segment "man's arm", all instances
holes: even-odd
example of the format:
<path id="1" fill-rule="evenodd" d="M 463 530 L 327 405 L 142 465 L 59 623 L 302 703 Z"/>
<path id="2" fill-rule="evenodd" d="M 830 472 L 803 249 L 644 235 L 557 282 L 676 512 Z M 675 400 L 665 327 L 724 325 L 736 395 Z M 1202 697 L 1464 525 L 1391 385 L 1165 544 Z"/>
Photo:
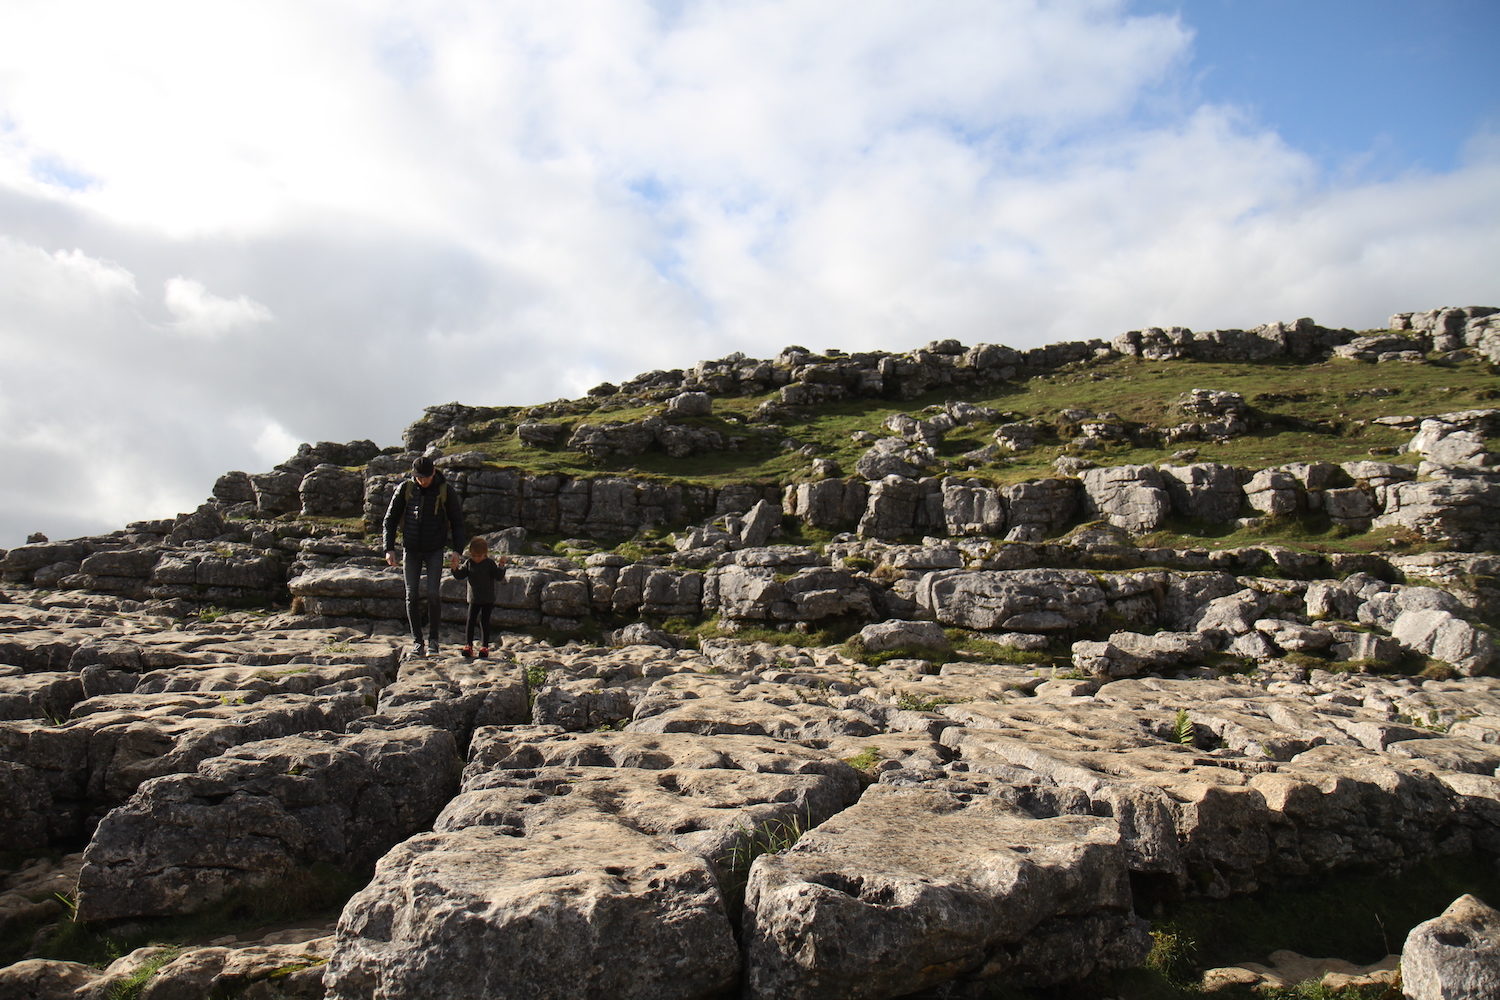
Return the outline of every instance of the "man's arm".
<path id="1" fill-rule="evenodd" d="M 397 528 L 404 515 L 405 510 L 404 497 L 406 484 L 403 480 L 397 487 L 392 496 L 383 520 L 383 549 L 387 556 L 388 563 L 394 566 L 395 539 Z"/>

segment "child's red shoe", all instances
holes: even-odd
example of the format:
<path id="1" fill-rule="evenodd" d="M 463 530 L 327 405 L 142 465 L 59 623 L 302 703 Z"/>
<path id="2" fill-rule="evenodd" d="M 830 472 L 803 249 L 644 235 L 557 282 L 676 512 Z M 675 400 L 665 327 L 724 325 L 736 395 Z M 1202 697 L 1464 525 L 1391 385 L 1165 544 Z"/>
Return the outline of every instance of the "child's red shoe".
<path id="1" fill-rule="evenodd" d="M 490 652 L 490 646 L 483 646 L 478 653 L 478 658 L 483 659 L 487 659 Z"/>
<path id="2" fill-rule="evenodd" d="M 472 658 L 474 654 L 473 646 L 466 645 L 461 648 L 462 655 L 466 658 Z"/>

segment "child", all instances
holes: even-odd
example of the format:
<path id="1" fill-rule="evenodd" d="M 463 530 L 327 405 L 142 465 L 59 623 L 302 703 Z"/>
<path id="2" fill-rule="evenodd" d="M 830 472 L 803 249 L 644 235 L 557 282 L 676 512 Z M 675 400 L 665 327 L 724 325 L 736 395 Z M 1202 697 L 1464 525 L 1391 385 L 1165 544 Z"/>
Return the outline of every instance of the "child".
<path id="1" fill-rule="evenodd" d="M 505 579 L 507 559 L 504 555 L 496 561 L 489 558 L 489 548 L 485 537 L 475 536 L 468 542 L 467 557 L 460 563 L 457 553 L 451 556 L 450 564 L 455 578 L 468 580 L 468 595 L 469 601 L 465 644 L 460 652 L 466 657 L 472 657 L 474 653 L 473 642 L 476 623 L 480 626 L 482 644 L 477 656 L 482 659 L 487 658 L 490 651 L 491 616 L 495 602 L 495 584 Z"/>

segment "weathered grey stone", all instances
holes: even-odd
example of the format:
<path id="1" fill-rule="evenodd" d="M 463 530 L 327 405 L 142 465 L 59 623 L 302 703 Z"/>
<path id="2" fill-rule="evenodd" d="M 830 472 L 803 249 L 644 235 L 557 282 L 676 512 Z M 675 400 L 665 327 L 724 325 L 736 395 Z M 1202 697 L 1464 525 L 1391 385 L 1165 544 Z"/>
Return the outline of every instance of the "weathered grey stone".
<path id="1" fill-rule="evenodd" d="M 1482 551 L 1500 548 L 1500 474 L 1478 470 L 1453 470 L 1452 474 L 1439 478 L 1392 484 L 1388 489 L 1384 512 L 1373 520 L 1372 527 L 1404 527 L 1424 537 L 1445 541 L 1467 551 Z"/>
<path id="2" fill-rule="evenodd" d="M 154 966 L 141 996 L 166 1000 L 194 1000 L 205 997 L 232 996 L 246 1000 L 320 1000 L 323 996 L 323 968 L 335 943 L 329 927 L 274 932 L 258 940 L 170 950 L 155 946 L 140 948 L 110 964 L 94 981 L 89 997 L 115 996 L 128 992 L 150 966 Z"/>
<path id="3" fill-rule="evenodd" d="M 740 547 L 758 548 L 767 545 L 773 532 L 779 527 L 781 519 L 781 509 L 766 500 L 759 500 L 744 516 L 743 527 L 738 540 Z"/>
<path id="4" fill-rule="evenodd" d="M 936 457 L 931 448 L 925 445 L 915 445 L 900 437 L 880 438 L 857 462 L 856 471 L 865 480 L 874 481 L 894 476 L 912 479 L 918 478 L 936 463 Z"/>
<path id="5" fill-rule="evenodd" d="M 1006 523 L 1004 504 L 999 489 L 977 480 L 962 480 L 952 477 L 942 479 L 941 489 L 943 521 L 950 536 L 963 535 L 999 535 L 1003 533 Z"/>
<path id="6" fill-rule="evenodd" d="M 1076 668 L 1095 677 L 1108 679 L 1132 676 L 1144 672 L 1152 672 L 1201 665 L 1204 658 L 1214 650 L 1214 644 L 1210 638 L 1199 633 L 1165 632 L 1146 634 L 1120 631 L 1113 633 L 1107 642 L 1078 641 L 1072 645 L 1072 662 Z"/>
<path id="7" fill-rule="evenodd" d="M 663 679 L 652 686 L 637 704 L 634 720 L 627 727 L 631 733 L 721 735 L 745 735 L 793 741 L 871 736 L 881 731 L 882 708 L 867 700 L 827 694 L 808 683 L 808 691 L 797 694 L 780 684 L 751 684 L 739 679 L 706 684 Z"/>
<path id="8" fill-rule="evenodd" d="M 1276 518 L 1293 517 L 1305 502 L 1301 485 L 1296 477 L 1284 470 L 1269 469 L 1256 472 L 1245 484 L 1246 498 L 1250 506 L 1265 516 Z"/>
<path id="9" fill-rule="evenodd" d="M 1334 641 L 1334 635 L 1332 631 L 1281 619 L 1261 619 L 1254 623 L 1254 628 L 1264 634 L 1281 649 L 1288 652 L 1314 653 L 1327 650 Z"/>
<path id="10" fill-rule="evenodd" d="M 934 622 L 906 621 L 893 620 L 866 625 L 857 635 L 854 641 L 867 652 L 876 653 L 894 650 L 925 650 L 939 652 L 951 649 L 951 643 L 941 626 Z"/>
<path id="11" fill-rule="evenodd" d="M 615 822 L 707 860 L 722 886 L 747 874 L 749 859 L 744 856 L 750 837 L 815 826 L 857 799 L 859 784 L 849 775 L 815 772 L 794 774 L 727 768 L 556 767 L 485 771 L 470 767 L 463 792 L 453 799 L 434 823 L 437 832 L 479 826 L 497 826 L 513 836 L 534 836 L 550 827 L 571 825 L 579 821 Z"/>
<path id="12" fill-rule="evenodd" d="M 1467 894 L 1456 899 L 1441 915 L 1414 927 L 1406 938 L 1401 954 L 1402 990 L 1413 1000 L 1482 1000 L 1500 995 L 1500 912 L 1473 896 Z"/>
<path id="13" fill-rule="evenodd" d="M 426 827 L 456 789 L 460 765 L 451 733 L 436 728 L 370 730 L 346 736 L 322 731 L 242 745 L 199 764 L 195 773 L 164 776 L 145 783 L 126 804 L 110 812 L 98 827 L 86 852 L 79 878 L 78 912 L 84 920 L 109 920 L 127 916 L 186 914 L 211 906 L 235 891 L 274 885 L 317 863 L 358 874 L 398 841 Z"/>
<path id="14" fill-rule="evenodd" d="M 1493 669 L 1497 660 L 1495 643 L 1488 633 L 1444 610 L 1424 609 L 1404 611 L 1391 626 L 1391 637 L 1414 652 L 1450 663 L 1462 674 L 1476 675 Z"/>
<path id="15" fill-rule="evenodd" d="M 76 674 L 59 672 L 38 672 L 16 676 L 0 676 L 0 720 L 65 718 L 75 704 L 85 697 L 81 680 Z"/>
<path id="16" fill-rule="evenodd" d="M 919 481 L 898 475 L 889 475 L 870 485 L 866 511 L 859 521 L 857 530 L 860 537 L 890 539 L 907 537 L 921 530 L 929 523 L 926 507 L 927 496 L 931 490 L 940 505 L 940 492 L 934 487 L 929 491 L 929 481 Z"/>
<path id="17" fill-rule="evenodd" d="M 1160 473 L 1153 467 L 1140 465 L 1085 469 L 1080 476 L 1086 495 L 1087 512 L 1092 516 L 1101 517 L 1114 525 L 1136 533 L 1153 531 L 1161 527 L 1171 512 L 1171 504 Z"/>
<path id="18" fill-rule="evenodd" d="M 1078 480 L 1053 478 L 1045 478 L 1002 488 L 1001 494 L 1007 515 L 1008 530 L 1005 539 L 1013 541 L 1037 541 L 1057 534 L 1076 520 L 1083 505 L 1083 489 Z"/>
<path id="19" fill-rule="evenodd" d="M 916 601 L 940 623 L 989 631 L 1050 632 L 1094 624 L 1105 610 L 1105 593 L 1096 579 L 1085 571 L 1036 569 L 1008 571 L 945 570 L 928 574 L 918 583 Z"/>
<path id="20" fill-rule="evenodd" d="M 362 514 L 364 502 L 364 477 L 361 471 L 327 464 L 315 467 L 302 478 L 298 490 L 303 516 L 354 517 Z"/>
<path id="21" fill-rule="evenodd" d="M 1239 516 L 1245 497 L 1238 470 L 1226 465 L 1210 463 L 1200 463 L 1184 466 L 1160 466 L 1161 480 L 1171 500 L 1173 512 L 1180 516 L 1211 524 L 1229 523 Z"/>
<path id="22" fill-rule="evenodd" d="M 1000 796 L 942 789 L 876 786 L 854 806 L 807 834 L 789 851 L 761 856 L 752 869 L 745 904 L 747 996 L 795 999 L 835 995 L 900 996 L 955 979 L 1059 982 L 1138 962 L 1149 946 L 1144 923 L 1130 913 L 1125 858 L 1115 825 L 1089 817 L 1029 814 Z M 1026 967 L 1025 945 L 1059 926 L 1072 931 L 1077 963 L 1043 970 Z"/>
<path id="23" fill-rule="evenodd" d="M 43 779 L 53 800 L 53 837 L 64 839 L 77 836 L 90 813 L 99 814 L 127 800 L 143 782 L 153 777 L 192 771 L 202 761 L 238 744 L 316 730 L 343 730 L 350 722 L 371 712 L 363 694 L 332 693 L 325 695 L 272 694 L 267 696 L 252 691 L 203 694 L 114 695 L 88 699 L 74 706 L 72 719 L 62 726 L 26 721 L 0 724 L 0 758 L 33 770 Z"/>
<path id="24" fill-rule="evenodd" d="M 724 618 L 745 621 L 811 621 L 847 614 L 870 617 L 873 610 L 868 584 L 849 570 L 814 566 L 798 570 L 788 577 L 769 567 L 729 565 L 715 568 L 707 574 L 704 585 L 704 608 L 715 607 Z"/>
<path id="25" fill-rule="evenodd" d="M 707 416 L 712 413 L 712 398 L 707 392 L 694 392 L 682 393 L 669 399 L 666 405 L 666 414 L 670 417 L 698 417 Z"/>
<path id="26" fill-rule="evenodd" d="M 864 482 L 829 478 L 810 483 L 802 483 L 788 487 L 786 507 L 789 513 L 804 520 L 809 526 L 831 530 L 851 529 L 857 525 L 866 507 L 868 488 Z"/>
<path id="27" fill-rule="evenodd" d="M 364 1000 L 368 997 L 544 999 L 595 995 L 628 998 L 709 998 L 732 988 L 738 969 L 739 955 L 708 863 L 609 819 L 582 819 L 519 838 L 496 826 L 477 826 L 418 835 L 382 857 L 371 884 L 351 899 L 339 921 L 338 940 L 325 976 L 328 1000 Z"/>
<path id="28" fill-rule="evenodd" d="M 82 963 L 45 959 L 27 959 L 8 966 L 0 967 L 0 994 L 15 1000 L 76 1000 L 81 995 L 89 995 L 93 992 L 91 988 L 100 977 L 100 970 Z"/>

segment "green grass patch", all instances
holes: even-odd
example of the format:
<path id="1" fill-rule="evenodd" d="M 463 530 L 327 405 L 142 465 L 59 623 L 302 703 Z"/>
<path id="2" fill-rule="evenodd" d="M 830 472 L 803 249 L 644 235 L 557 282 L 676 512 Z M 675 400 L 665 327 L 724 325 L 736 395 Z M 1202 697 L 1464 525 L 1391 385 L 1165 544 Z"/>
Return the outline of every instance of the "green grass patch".
<path id="1" fill-rule="evenodd" d="M 494 437 L 452 446 L 453 451 L 480 451 L 495 465 L 577 477 L 613 473 L 719 487 L 743 482 L 786 483 L 808 475 L 809 459 L 780 445 L 788 437 L 851 470 L 867 447 L 851 439 L 859 431 L 887 437 L 884 421 L 898 412 L 924 418 L 950 400 L 963 400 L 1000 411 L 1005 421 L 1030 421 L 1054 430 L 1059 412 L 1069 409 L 1115 413 L 1127 427 L 1170 426 L 1188 420 L 1173 405 L 1180 396 L 1195 388 L 1235 391 L 1247 400 L 1256 432 L 1224 442 L 1186 442 L 1165 448 L 1139 447 L 1124 441 L 1086 454 L 1101 464 L 1154 463 L 1187 446 L 1198 450 L 1197 459 L 1259 469 L 1298 461 L 1346 461 L 1370 458 L 1371 450 L 1392 455 L 1409 441 L 1412 432 L 1372 423 L 1376 417 L 1399 413 L 1421 415 L 1488 406 L 1496 396 L 1492 371 L 1482 361 L 1381 367 L 1380 380 L 1395 394 L 1382 396 L 1369 392 L 1376 369 L 1365 363 L 1336 359 L 1318 363 L 1239 364 L 1116 358 L 1077 364 L 1020 382 L 973 387 L 961 392 L 941 388 L 911 400 L 857 398 L 793 410 L 777 427 L 765 428 L 749 422 L 754 409 L 777 394 L 715 398 L 712 416 L 674 421 L 707 427 L 740 441 L 739 446 L 678 459 L 659 451 L 595 461 L 580 452 L 531 448 L 521 444 L 508 421 L 494 423 Z M 561 401 L 518 411 L 515 418 L 570 425 L 637 420 L 664 412 L 664 403 L 625 404 L 620 398 Z M 1041 446 L 964 473 L 1001 484 L 1054 475 L 1053 460 L 1069 451 L 1068 441 L 1044 432 Z M 993 425 L 978 424 L 950 430 L 938 452 L 947 460 L 991 442 Z"/>
<path id="2" fill-rule="evenodd" d="M 182 950 L 178 947 L 168 947 L 146 959 L 138 968 L 127 977 L 114 985 L 109 994 L 109 1000 L 135 1000 L 140 997 L 152 978 L 164 967 L 180 955 Z"/>

